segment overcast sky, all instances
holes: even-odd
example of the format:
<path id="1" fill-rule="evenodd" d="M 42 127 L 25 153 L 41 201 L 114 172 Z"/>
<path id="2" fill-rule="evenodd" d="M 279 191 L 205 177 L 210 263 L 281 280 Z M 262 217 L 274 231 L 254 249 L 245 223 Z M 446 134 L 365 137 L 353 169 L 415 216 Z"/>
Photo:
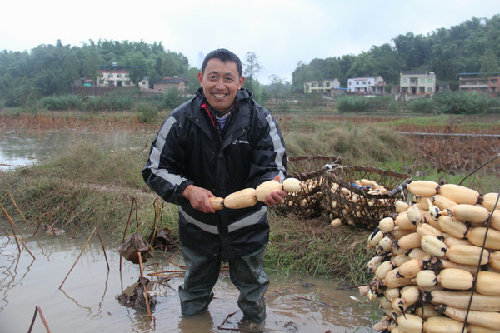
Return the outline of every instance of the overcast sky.
<path id="1" fill-rule="evenodd" d="M 244 61 L 247 52 L 254 52 L 263 68 L 256 78 L 266 84 L 274 73 L 284 80 L 291 81 L 291 74 L 296 68 L 299 61 L 308 63 L 314 58 L 323 58 L 351 54 L 356 55 L 373 47 L 392 42 L 392 38 L 408 32 L 425 35 L 441 27 L 450 28 L 474 17 L 490 17 L 500 13 L 500 0 L 329 0 L 153 0 L 139 1 L 91 0 L 79 1 L 57 0 L 0 0 L 0 50 L 19 51 L 28 51 L 41 44 L 54 44 L 60 38 L 64 45 L 80 46 L 89 39 L 98 40 L 161 42 L 167 50 L 184 53 L 191 66 L 200 67 L 202 57 L 211 50 L 222 47 L 232 50 Z"/>

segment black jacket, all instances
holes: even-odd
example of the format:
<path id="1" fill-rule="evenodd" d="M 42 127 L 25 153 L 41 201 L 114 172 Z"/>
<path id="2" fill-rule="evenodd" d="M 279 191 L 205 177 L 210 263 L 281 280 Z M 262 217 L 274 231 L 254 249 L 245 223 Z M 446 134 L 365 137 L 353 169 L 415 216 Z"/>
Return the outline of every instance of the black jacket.
<path id="1" fill-rule="evenodd" d="M 209 190 L 216 196 L 225 197 L 234 192 L 250 187 L 254 188 L 261 183 L 279 174 L 283 180 L 286 174 L 286 158 L 284 142 L 279 128 L 268 110 L 257 104 L 252 98 L 250 92 L 244 89 L 239 90 L 235 100 L 237 105 L 224 129 L 222 142 L 206 111 L 200 108 L 205 99 L 201 87 L 194 98 L 175 109 L 164 121 L 152 145 L 148 161 L 142 172 L 143 177 L 147 184 L 166 201 L 179 205 L 179 231 L 181 243 L 200 253 L 211 254 L 221 250 L 225 257 L 229 259 L 250 253 L 264 246 L 268 242 L 269 230 L 267 218 L 267 207 L 260 203 L 252 207 L 235 210 L 225 208 L 215 213 L 203 213 L 192 208 L 188 200 L 182 197 L 183 189 L 192 184 Z"/>

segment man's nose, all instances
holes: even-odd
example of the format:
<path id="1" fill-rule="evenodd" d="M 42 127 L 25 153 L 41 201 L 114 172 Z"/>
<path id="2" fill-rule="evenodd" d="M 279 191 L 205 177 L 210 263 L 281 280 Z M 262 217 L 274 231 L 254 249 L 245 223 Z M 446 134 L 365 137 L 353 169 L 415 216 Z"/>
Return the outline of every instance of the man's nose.
<path id="1" fill-rule="evenodd" d="M 224 83 L 223 79 L 219 79 L 218 81 L 217 79 L 216 86 L 218 88 L 222 88 L 224 87 Z"/>

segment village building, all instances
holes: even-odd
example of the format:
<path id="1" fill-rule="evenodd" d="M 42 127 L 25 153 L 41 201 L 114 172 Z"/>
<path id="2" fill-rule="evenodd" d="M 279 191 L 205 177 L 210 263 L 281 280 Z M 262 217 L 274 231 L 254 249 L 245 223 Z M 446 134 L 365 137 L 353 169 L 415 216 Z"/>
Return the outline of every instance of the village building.
<path id="1" fill-rule="evenodd" d="M 329 95 L 331 96 L 336 94 L 343 89 L 337 89 L 340 88 L 340 83 L 338 79 L 334 78 L 335 79 L 329 79 L 313 81 L 305 82 L 303 85 L 304 93 L 319 93 Z"/>
<path id="2" fill-rule="evenodd" d="M 347 81 L 347 92 L 352 94 L 369 95 L 383 95 L 385 91 L 386 83 L 380 75 L 376 77 L 359 77 L 349 78 Z"/>
<path id="3" fill-rule="evenodd" d="M 434 72 L 422 72 L 420 71 L 416 72 L 408 71 L 406 72 L 401 72 L 400 77 L 400 92 L 402 96 L 431 96 L 435 94 L 436 90 L 436 76 Z"/>
<path id="4" fill-rule="evenodd" d="M 459 78 L 459 91 L 473 91 L 494 97 L 500 97 L 500 73 L 496 72 L 490 73 L 490 76 L 486 73 L 476 72 L 472 72 L 470 73 L 458 73 L 457 75 Z"/>
<path id="5" fill-rule="evenodd" d="M 180 77 L 175 76 L 173 77 L 164 77 L 160 80 L 154 82 L 153 84 L 153 88 L 154 90 L 164 92 L 172 88 L 176 88 L 178 91 L 183 92 L 186 90 L 188 80 Z"/>
<path id="6" fill-rule="evenodd" d="M 111 66 L 99 66 L 98 73 L 97 81 L 96 83 L 97 87 L 130 87 L 134 86 L 134 85 L 130 78 L 130 73 L 133 67 L 123 66 L 118 66 L 116 62 L 113 62 Z"/>

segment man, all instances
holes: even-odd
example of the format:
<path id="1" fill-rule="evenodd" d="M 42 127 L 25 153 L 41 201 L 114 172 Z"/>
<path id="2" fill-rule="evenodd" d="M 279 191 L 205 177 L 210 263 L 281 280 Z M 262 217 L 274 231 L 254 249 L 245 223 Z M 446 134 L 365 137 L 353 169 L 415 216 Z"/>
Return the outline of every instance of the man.
<path id="1" fill-rule="evenodd" d="M 228 260 L 231 280 L 240 292 L 238 304 L 245 318 L 256 323 L 263 322 L 266 316 L 263 296 L 270 282 L 262 269 L 264 252 L 269 236 L 269 227 L 267 219 L 267 207 L 281 202 L 286 193 L 282 191 L 275 191 L 267 195 L 265 201 L 254 206 L 236 210 L 225 208 L 216 212 L 212 207 L 208 198 L 214 196 L 225 197 L 234 192 L 250 187 L 254 188 L 264 181 L 273 179 L 284 180 L 286 172 L 286 158 L 284 142 L 279 128 L 268 110 L 257 104 L 252 98 L 252 93 L 242 88 L 244 80 L 241 61 L 235 54 L 225 49 L 219 49 L 209 53 L 204 60 L 198 77 L 201 87 L 194 98 L 178 107 L 166 118 L 153 142 L 147 163 L 142 171 L 143 177 L 147 184 L 165 200 L 178 205 L 179 221 L 179 233 L 183 256 L 187 267 L 183 286 L 179 288 L 182 314 L 186 316 L 196 314 L 206 310 L 213 297 L 212 289 L 218 278 L 222 259 Z"/>

